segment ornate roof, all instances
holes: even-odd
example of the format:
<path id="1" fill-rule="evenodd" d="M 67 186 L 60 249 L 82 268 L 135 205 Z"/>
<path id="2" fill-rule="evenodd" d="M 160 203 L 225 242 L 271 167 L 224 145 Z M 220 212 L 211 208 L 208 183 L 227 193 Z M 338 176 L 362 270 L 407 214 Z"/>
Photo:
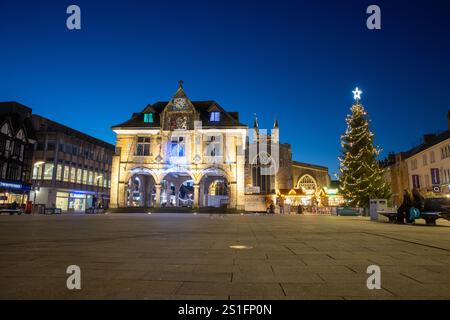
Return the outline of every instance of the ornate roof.
<path id="1" fill-rule="evenodd" d="M 182 82 L 180 82 L 178 89 L 170 101 L 160 101 L 148 105 L 140 112 L 134 113 L 130 119 L 120 124 L 118 124 L 112 127 L 113 129 L 124 128 L 161 128 L 163 119 L 166 113 L 175 113 L 179 112 L 184 113 L 192 113 L 194 120 L 198 120 L 202 121 L 202 126 L 205 127 L 223 128 L 228 127 L 232 128 L 241 127 L 247 128 L 247 126 L 239 122 L 238 112 L 226 112 L 215 100 L 199 101 L 193 101 L 189 100 L 182 86 Z M 221 113 L 220 120 L 214 122 L 210 121 L 210 111 L 217 111 Z M 144 114 L 153 113 L 153 122 L 144 122 Z M 178 105 L 177 103 L 184 100 L 185 102 Z"/>

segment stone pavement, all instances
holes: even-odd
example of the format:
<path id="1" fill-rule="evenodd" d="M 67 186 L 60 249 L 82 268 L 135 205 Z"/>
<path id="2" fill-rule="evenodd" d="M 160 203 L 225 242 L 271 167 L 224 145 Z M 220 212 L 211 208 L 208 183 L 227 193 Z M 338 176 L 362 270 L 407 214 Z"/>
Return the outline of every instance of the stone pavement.
<path id="1" fill-rule="evenodd" d="M 318 299 L 450 299 L 450 223 L 438 220 L 438 227 L 397 225 L 380 222 L 373 222 L 361 217 L 235 215 L 147 214 L 68 215 L 0 216 L 0 299 Z M 66 267 L 77 264 L 81 269 L 81 290 L 69 291 L 66 286 Z M 381 290 L 368 290 L 366 268 L 373 263 L 381 267 Z M 233 244 L 254 247 L 249 249 L 230 249 Z"/>

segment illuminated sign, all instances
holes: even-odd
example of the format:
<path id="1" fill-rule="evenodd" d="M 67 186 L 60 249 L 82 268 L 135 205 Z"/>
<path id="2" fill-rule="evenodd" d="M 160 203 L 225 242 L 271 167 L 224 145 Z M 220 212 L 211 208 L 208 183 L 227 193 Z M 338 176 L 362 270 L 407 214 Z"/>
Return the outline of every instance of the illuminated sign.
<path id="1" fill-rule="evenodd" d="M 24 185 L 20 183 L 15 183 L 3 181 L 0 181 L 0 188 L 13 189 L 18 190 L 22 190 L 27 191 L 31 190 L 31 187 L 28 185 Z"/>
<path id="2" fill-rule="evenodd" d="M 325 189 L 326 193 L 329 195 L 334 195 L 338 194 L 338 189 L 334 188 L 336 189 Z"/>
<path id="3" fill-rule="evenodd" d="M 73 198 L 83 199 L 87 196 L 84 194 L 74 193 L 70 193 L 70 197 Z"/>
<path id="4" fill-rule="evenodd" d="M 436 193 L 440 193 L 441 191 L 440 187 L 438 186 L 434 186 L 433 188 L 433 192 Z"/>

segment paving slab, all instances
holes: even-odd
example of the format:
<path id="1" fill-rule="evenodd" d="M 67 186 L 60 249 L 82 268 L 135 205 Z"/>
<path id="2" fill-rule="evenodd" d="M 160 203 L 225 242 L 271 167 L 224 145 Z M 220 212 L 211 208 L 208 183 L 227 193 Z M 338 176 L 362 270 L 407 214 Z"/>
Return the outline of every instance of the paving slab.
<path id="1" fill-rule="evenodd" d="M 65 214 L 58 216 L 31 215 L 11 216 L 0 216 L 0 299 L 177 299 L 181 300 L 202 299 L 284 299 L 450 299 L 450 222 L 438 220 L 438 227 L 427 227 L 421 222 L 417 225 L 409 226 L 370 221 L 364 217 L 311 216 L 303 215 L 226 215 L 220 218 L 206 214 L 130 214 L 80 215 Z M 81 290 L 68 290 L 66 285 L 68 265 L 78 265 L 81 269 Z M 369 290 L 367 286 L 367 268 L 372 265 L 380 266 L 381 273 L 381 289 Z M 231 249 L 236 246 L 248 246 L 243 249 Z"/>

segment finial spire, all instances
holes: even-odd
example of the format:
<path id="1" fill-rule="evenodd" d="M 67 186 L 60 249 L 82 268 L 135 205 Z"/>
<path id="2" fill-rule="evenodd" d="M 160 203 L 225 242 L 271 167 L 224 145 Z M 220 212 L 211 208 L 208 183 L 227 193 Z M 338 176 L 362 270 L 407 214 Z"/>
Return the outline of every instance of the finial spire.
<path id="1" fill-rule="evenodd" d="M 184 81 L 183 80 L 179 80 L 179 82 L 178 80 L 179 88 L 183 88 Z"/>
<path id="2" fill-rule="evenodd" d="M 258 119 L 256 113 L 254 113 L 254 122 L 253 127 L 257 129 L 259 128 Z"/>
<path id="3" fill-rule="evenodd" d="M 279 128 L 278 121 L 275 117 L 274 126 L 274 128 L 277 129 Z"/>

